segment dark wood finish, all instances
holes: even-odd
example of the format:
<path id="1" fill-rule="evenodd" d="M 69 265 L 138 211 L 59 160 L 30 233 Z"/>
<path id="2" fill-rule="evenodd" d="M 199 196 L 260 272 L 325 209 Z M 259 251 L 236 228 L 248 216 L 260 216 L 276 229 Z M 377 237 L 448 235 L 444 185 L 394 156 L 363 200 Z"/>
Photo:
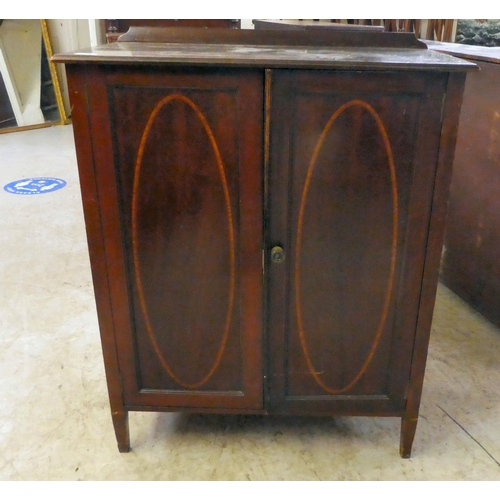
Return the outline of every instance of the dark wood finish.
<path id="1" fill-rule="evenodd" d="M 128 31 L 130 27 L 134 26 L 139 27 L 175 27 L 198 28 L 230 28 L 234 29 L 240 27 L 241 23 L 240 19 L 118 19 L 114 20 L 106 20 L 106 32 L 119 32 L 124 33 Z"/>
<path id="2" fill-rule="evenodd" d="M 112 305 L 113 292 L 111 288 L 115 276 L 109 263 L 109 250 L 104 246 L 105 232 L 101 218 L 101 210 L 104 203 L 98 190 L 97 181 L 97 165 L 95 160 L 92 142 L 93 140 L 88 107 L 88 84 L 84 73 L 74 66 L 67 66 L 66 71 L 72 106 L 72 118 L 82 197 L 91 267 L 101 338 L 112 418 L 119 449 L 125 451 L 130 446 L 127 429 L 127 416 L 124 408 L 122 380 L 118 363 L 117 346 L 117 333 L 119 326 L 119 313 Z"/>
<path id="3" fill-rule="evenodd" d="M 448 78 L 447 93 L 442 106 L 442 119 L 438 161 L 433 173 L 433 186 L 431 210 L 429 214 L 429 226 L 426 238 L 427 239 L 422 282 L 420 290 L 419 306 L 410 376 L 405 413 L 403 417 L 400 451 L 402 457 L 409 459 L 417 420 L 423 383 L 427 353 L 439 271 L 439 265 L 443 242 L 447 211 L 447 203 L 451 181 L 452 169 L 457 133 L 457 125 L 459 118 L 465 79 L 465 74 L 450 74 Z"/>
<path id="4" fill-rule="evenodd" d="M 450 198 L 448 221 L 445 237 L 441 271 L 441 280 L 452 290 L 496 325 L 500 326 L 500 135 L 500 49 L 452 44 L 436 44 L 435 49 L 457 54 L 477 63 L 481 70 L 467 78 L 460 119 Z"/>
<path id="5" fill-rule="evenodd" d="M 473 63 L 428 50 L 424 43 L 416 39 L 413 33 L 397 33 L 348 31 L 342 32 L 324 30 L 316 32 L 305 30 L 236 30 L 218 29 L 148 28 L 132 27 L 128 33 L 119 38 L 119 42 L 72 53 L 55 55 L 53 61 L 63 63 L 91 63 L 111 65 L 122 64 L 176 65 L 232 67 L 344 69 L 361 70 L 422 70 L 451 72 L 477 69 Z"/>
<path id="6" fill-rule="evenodd" d="M 446 75 L 424 76 L 420 74 L 380 75 L 370 81 L 365 74 L 292 72 L 278 71 L 273 80 L 271 127 L 270 246 L 279 245 L 286 249 L 287 257 L 283 264 L 270 264 L 269 283 L 271 354 L 271 393 L 277 410 L 377 414 L 396 414 L 404 409 L 406 382 L 408 378 L 427 230 L 432 198 L 432 167 L 437 162 L 441 102 L 446 83 Z M 414 272 L 404 276 L 409 268 Z"/>
<path id="7" fill-rule="evenodd" d="M 123 453 L 127 453 L 131 450 L 130 443 L 129 424 L 128 419 L 128 411 L 120 411 L 118 412 L 112 412 L 112 416 L 113 424 L 117 441 L 119 452 Z"/>
<path id="8" fill-rule="evenodd" d="M 105 19 L 106 37 L 108 43 L 116 42 L 117 38 L 128 31 L 132 26 L 139 27 L 172 27 L 195 28 L 214 28 L 237 29 L 241 27 L 241 19 Z"/>
<path id="9" fill-rule="evenodd" d="M 320 30 L 355 31 L 384 31 L 384 26 L 378 26 L 355 24 L 346 24 L 338 22 L 314 21 L 292 20 L 272 20 L 254 19 L 252 22 L 257 30 L 265 29 L 282 30 Z"/>
<path id="10" fill-rule="evenodd" d="M 464 72 L 476 65 L 433 53 L 411 41 L 409 50 L 398 40 L 393 48 L 354 47 L 357 37 L 320 34 L 320 46 L 315 33 L 282 31 L 272 46 L 268 30 L 233 37 L 216 30 L 153 31 L 154 40 L 166 41 L 172 32 L 171 43 L 123 42 L 89 53 L 57 56 L 56 60 L 67 62 L 84 205 L 113 420 L 120 451 L 129 450 L 127 415 L 128 410 L 313 415 L 382 415 L 402 418 L 401 454 L 409 457 L 416 427 L 444 225 L 444 216 Z M 274 50 L 274 64 L 268 66 L 248 53 Z"/>
<path id="11" fill-rule="evenodd" d="M 349 19 L 347 20 L 347 26 L 355 27 L 373 28 L 373 27 L 390 32 L 398 32 L 415 33 L 416 37 L 420 38 L 421 34 L 421 30 L 422 20 L 418 19 Z M 327 26 L 333 24 L 339 24 L 342 26 L 346 26 L 346 24 L 341 22 L 341 20 L 330 20 L 330 23 L 326 22 L 307 22 L 312 25 L 319 24 Z M 453 27 L 453 20 L 451 25 Z"/>
<path id="12" fill-rule="evenodd" d="M 131 27 L 129 31 L 119 38 L 119 42 L 126 43 L 143 42 L 166 43 L 216 44 L 218 49 L 224 52 L 232 49 L 220 45 L 222 44 L 235 45 L 245 45 L 251 54 L 256 47 L 264 45 L 267 50 L 277 45 L 282 52 L 280 59 L 286 58 L 287 54 L 292 53 L 294 47 L 301 46 L 328 47 L 389 48 L 395 49 L 402 48 L 416 48 L 425 49 L 426 45 L 415 38 L 413 34 L 384 33 L 377 30 L 368 31 L 355 29 L 337 30 L 319 30 L 312 33 L 308 30 L 295 29 L 292 34 L 287 30 L 246 30 L 234 31 L 222 29 L 199 30 L 179 29 L 172 28 L 166 29 Z M 244 57 L 244 50 L 234 55 L 235 63 L 238 58 Z M 358 58 L 367 55 L 362 51 L 357 50 Z M 318 57 L 320 53 L 316 53 L 316 65 L 320 62 Z M 108 45 L 102 49 L 112 49 Z M 431 56 L 430 52 L 425 55 Z"/>
<path id="13" fill-rule="evenodd" d="M 425 35 L 421 32 L 422 24 L 422 19 L 390 19 L 378 20 L 356 19 L 347 21 L 350 23 L 361 26 L 372 25 L 382 25 L 386 32 L 400 32 L 415 33 L 415 36 L 424 38 L 427 40 L 438 40 L 446 42 L 451 41 L 453 31 L 454 19 L 442 19 L 438 20 L 434 19 L 427 20 L 427 26 Z"/>
<path id="14" fill-rule="evenodd" d="M 428 21 L 426 34 L 425 38 L 429 40 L 434 40 L 446 42 L 451 42 L 452 38 L 454 19 L 429 19 Z"/>
<path id="15" fill-rule="evenodd" d="M 135 367 L 121 373 L 125 404 L 141 405 L 262 408 L 261 361 L 261 302 L 255 298 L 261 296 L 261 185 L 259 179 L 261 162 L 262 76 L 256 71 L 177 71 L 173 72 L 114 70 L 88 66 L 84 74 L 92 91 L 88 93 L 91 127 L 102 132 L 94 140 L 94 158 L 98 165 L 115 165 L 114 169 L 101 169 L 96 176 L 101 196 L 114 202 L 101 207 L 101 220 L 105 228 L 105 246 L 109 251 L 114 273 L 112 296 L 115 310 L 122 312 L 117 320 L 121 336 L 117 340 L 120 365 Z"/>
<path id="16" fill-rule="evenodd" d="M 421 34 L 421 28 L 422 20 L 418 19 L 403 19 L 399 21 L 399 27 L 395 31 L 411 32 L 416 34 L 414 35 L 420 38 Z"/>

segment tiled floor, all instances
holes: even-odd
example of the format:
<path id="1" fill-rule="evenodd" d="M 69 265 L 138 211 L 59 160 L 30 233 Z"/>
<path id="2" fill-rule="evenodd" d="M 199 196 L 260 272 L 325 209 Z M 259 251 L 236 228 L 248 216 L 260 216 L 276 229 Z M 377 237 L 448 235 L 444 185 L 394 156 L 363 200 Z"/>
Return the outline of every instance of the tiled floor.
<path id="1" fill-rule="evenodd" d="M 404 461 L 398 455 L 399 419 L 367 418 L 280 418 L 221 416 L 188 416 L 177 414 L 131 413 L 130 424 L 133 452 L 119 455 L 111 425 L 86 243 L 71 125 L 0 135 L 0 185 L 31 176 L 59 177 L 67 181 L 65 189 L 38 196 L 20 196 L 0 191 L 0 480 L 443 480 L 500 480 L 500 332 L 443 286 L 439 288 L 420 418 L 412 458 Z"/>

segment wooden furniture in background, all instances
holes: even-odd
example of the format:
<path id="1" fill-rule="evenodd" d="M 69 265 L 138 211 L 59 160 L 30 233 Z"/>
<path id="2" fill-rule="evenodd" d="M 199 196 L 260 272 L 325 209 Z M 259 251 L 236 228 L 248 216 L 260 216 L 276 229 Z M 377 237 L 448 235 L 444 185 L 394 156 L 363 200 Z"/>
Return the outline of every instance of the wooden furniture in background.
<path id="1" fill-rule="evenodd" d="M 296 31 L 134 28 L 115 45 L 55 57 L 55 61 L 65 63 L 73 108 L 74 129 L 90 253 L 113 421 L 120 451 L 129 451 L 128 411 L 174 411 L 271 414 L 392 416 L 402 418 L 400 455 L 409 458 L 417 422 L 438 273 L 452 160 L 465 73 L 473 64 L 430 51 L 411 34 L 352 31 Z"/>
<path id="2" fill-rule="evenodd" d="M 415 33 L 416 37 L 421 37 L 421 26 L 422 20 L 418 19 L 351 19 L 346 21 L 350 25 L 375 26 L 381 26 L 386 32 L 398 32 Z M 338 22 L 341 20 L 333 20 L 332 21 Z"/>
<path id="3" fill-rule="evenodd" d="M 346 21 L 349 26 L 359 25 L 360 26 L 382 26 L 386 32 L 409 32 L 414 33 L 417 38 L 424 38 L 428 40 L 435 40 L 447 42 L 452 42 L 453 31 L 455 20 L 451 19 L 438 20 L 434 19 L 427 20 L 415 19 L 351 19 L 347 20 L 342 23 L 340 19 L 333 19 L 329 21 L 335 24 L 345 24 Z M 425 25 L 425 33 L 422 31 Z"/>
<path id="4" fill-rule="evenodd" d="M 317 30 L 321 29 L 343 31 L 384 31 L 384 26 L 377 26 L 354 24 L 349 24 L 337 22 L 317 21 L 293 20 L 273 20 L 255 19 L 251 21 L 256 29 L 271 29 L 294 30 Z"/>
<path id="5" fill-rule="evenodd" d="M 139 27 L 176 27 L 199 28 L 219 28 L 238 29 L 242 26 L 240 19 L 105 19 L 106 38 L 108 43 L 116 42 L 118 37 L 127 32 L 132 26 Z"/>
<path id="6" fill-rule="evenodd" d="M 453 29 L 454 19 L 430 19 L 427 23 L 427 28 L 425 36 L 426 40 L 432 40 L 446 42 L 451 42 L 452 40 Z"/>
<path id="7" fill-rule="evenodd" d="M 391 32 L 411 32 L 415 33 L 416 38 L 421 36 L 421 20 L 417 19 L 385 19 L 387 20 L 382 20 L 385 30 Z"/>
<path id="8" fill-rule="evenodd" d="M 470 75 L 466 83 L 459 127 L 447 225 L 442 264 L 441 279 L 447 286 L 496 325 L 500 327 L 500 89 L 500 48 L 493 48 L 445 43 L 432 43 L 433 49 L 472 61 L 480 67 L 481 71 Z"/>

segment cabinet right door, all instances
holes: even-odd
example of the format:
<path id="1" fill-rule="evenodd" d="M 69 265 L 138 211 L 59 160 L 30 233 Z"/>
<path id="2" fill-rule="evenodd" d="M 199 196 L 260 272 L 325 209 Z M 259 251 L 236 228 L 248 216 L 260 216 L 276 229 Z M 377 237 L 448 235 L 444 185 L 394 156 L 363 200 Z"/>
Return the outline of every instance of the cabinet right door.
<path id="1" fill-rule="evenodd" d="M 268 374 L 268 406 L 274 412 L 401 415 L 404 409 L 421 291 L 421 284 L 438 153 L 446 75 L 417 72 L 373 72 L 277 70 L 268 72 L 270 149 L 266 180 L 267 257 L 265 264 L 268 283 L 267 307 L 269 355 Z"/>

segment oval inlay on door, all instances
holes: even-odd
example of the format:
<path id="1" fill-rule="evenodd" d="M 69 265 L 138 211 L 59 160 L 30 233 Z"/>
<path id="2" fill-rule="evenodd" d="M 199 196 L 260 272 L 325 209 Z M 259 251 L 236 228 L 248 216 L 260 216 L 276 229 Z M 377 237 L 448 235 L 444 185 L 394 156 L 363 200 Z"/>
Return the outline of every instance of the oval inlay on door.
<path id="1" fill-rule="evenodd" d="M 294 260 L 295 310 L 300 342 L 310 373 L 323 390 L 331 394 L 345 393 L 353 388 L 366 372 L 374 356 L 384 330 L 393 291 L 398 237 L 398 201 L 396 171 L 390 142 L 381 118 L 371 105 L 361 100 L 352 100 L 339 107 L 330 117 L 317 142 L 308 167 L 300 202 Z M 348 342 L 355 344 L 358 338 L 358 345 L 368 346 L 361 359 L 345 359 L 344 379 L 335 383 L 328 381 L 330 373 L 339 372 L 338 367 L 328 366 L 328 351 L 342 352 Z M 328 228 L 329 236 L 322 228 Z"/>
<path id="2" fill-rule="evenodd" d="M 163 368 L 181 388 L 195 389 L 202 387 L 213 375 L 221 362 L 231 326 L 235 289 L 235 241 L 231 203 L 227 178 L 218 145 L 207 120 L 197 105 L 189 98 L 180 94 L 171 94 L 159 101 L 149 118 L 141 139 L 135 167 L 132 206 L 132 242 L 134 274 L 143 321 L 154 350 Z"/>

